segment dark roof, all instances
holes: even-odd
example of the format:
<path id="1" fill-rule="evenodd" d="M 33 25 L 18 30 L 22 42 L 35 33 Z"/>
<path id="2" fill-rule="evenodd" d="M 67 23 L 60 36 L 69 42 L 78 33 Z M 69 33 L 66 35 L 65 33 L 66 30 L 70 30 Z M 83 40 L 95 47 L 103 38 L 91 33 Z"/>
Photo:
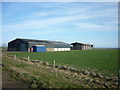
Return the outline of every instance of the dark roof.
<path id="1" fill-rule="evenodd" d="M 60 43 L 69 44 L 64 42 L 59 41 L 55 41 L 45 40 L 41 40 L 29 39 L 17 38 L 16 41 L 17 39 L 27 42 L 44 42 L 53 43 L 58 44 L 56 43 Z"/>
<path id="2" fill-rule="evenodd" d="M 74 42 L 76 43 L 71 43 L 71 45 L 77 44 L 81 45 L 85 45 L 82 43 Z"/>
<path id="3" fill-rule="evenodd" d="M 86 44 L 75 42 L 76 43 L 71 43 L 71 45 L 79 44 L 80 45 L 92 45 L 90 44 Z"/>

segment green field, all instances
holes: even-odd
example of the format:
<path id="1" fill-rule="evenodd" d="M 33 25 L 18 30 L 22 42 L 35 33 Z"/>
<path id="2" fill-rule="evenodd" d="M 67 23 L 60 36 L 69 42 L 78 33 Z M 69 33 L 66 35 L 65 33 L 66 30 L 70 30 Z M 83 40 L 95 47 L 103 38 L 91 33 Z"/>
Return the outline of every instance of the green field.
<path id="1" fill-rule="evenodd" d="M 57 52 L 23 52 L 9 53 L 7 54 L 16 55 L 18 56 L 16 57 L 26 57 L 30 56 L 30 59 L 35 59 L 44 61 L 48 61 L 49 63 L 53 64 L 53 60 L 57 61 L 56 62 L 56 64 L 65 65 L 66 65 L 79 68 L 85 69 L 94 70 L 98 72 L 100 72 L 106 74 L 116 75 L 117 74 L 118 64 L 118 50 L 116 49 L 98 49 L 94 50 L 87 50 L 77 51 L 73 51 Z"/>

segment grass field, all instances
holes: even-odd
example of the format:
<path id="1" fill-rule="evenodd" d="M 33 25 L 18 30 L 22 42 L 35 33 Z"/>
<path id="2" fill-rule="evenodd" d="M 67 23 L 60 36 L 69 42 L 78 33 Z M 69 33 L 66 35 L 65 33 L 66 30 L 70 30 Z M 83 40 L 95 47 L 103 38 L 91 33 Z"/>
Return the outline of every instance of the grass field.
<path id="1" fill-rule="evenodd" d="M 118 63 L 118 50 L 116 49 L 98 49 L 94 50 L 89 50 L 77 51 L 73 51 L 57 52 L 23 52 L 11 53 L 7 53 L 13 55 L 17 55 L 17 57 L 26 57 L 30 56 L 31 59 L 35 59 L 44 61 L 48 61 L 49 63 L 53 63 L 53 60 L 57 61 L 56 62 L 56 64 L 72 66 L 73 67 L 81 68 L 86 69 L 90 68 L 90 70 L 94 70 L 102 73 L 105 74 L 117 75 Z"/>

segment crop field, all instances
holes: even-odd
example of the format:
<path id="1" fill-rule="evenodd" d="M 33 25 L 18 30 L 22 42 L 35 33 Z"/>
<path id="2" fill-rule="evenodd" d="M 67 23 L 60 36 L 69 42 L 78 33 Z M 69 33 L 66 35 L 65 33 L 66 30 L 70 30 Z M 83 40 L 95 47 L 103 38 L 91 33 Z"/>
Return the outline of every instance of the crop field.
<path id="1" fill-rule="evenodd" d="M 107 75 L 111 74 L 112 75 L 117 75 L 118 65 L 118 50 L 116 49 L 98 49 L 94 50 L 90 50 L 76 51 L 72 51 L 56 52 L 23 52 L 9 53 L 7 54 L 16 55 L 18 57 L 28 57 L 29 55 L 30 59 L 34 59 L 44 61 L 46 61 L 52 64 L 55 59 L 57 65 L 65 65 L 74 67 L 79 68 L 87 69 L 89 70 L 93 70 L 97 72 L 100 72 Z"/>

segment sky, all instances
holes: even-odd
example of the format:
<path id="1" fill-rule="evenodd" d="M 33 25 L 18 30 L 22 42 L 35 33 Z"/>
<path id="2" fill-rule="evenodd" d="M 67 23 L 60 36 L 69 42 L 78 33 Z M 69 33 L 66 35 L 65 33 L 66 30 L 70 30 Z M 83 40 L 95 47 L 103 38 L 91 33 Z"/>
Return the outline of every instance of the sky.
<path id="1" fill-rule="evenodd" d="M 118 45 L 118 3 L 116 2 L 2 2 L 2 43 L 6 43 L 7 46 L 8 42 L 17 38 L 35 39 L 40 40 L 44 40 L 63 41 L 69 43 L 77 42 L 89 44 L 93 44 L 98 48 L 116 48 Z"/>

